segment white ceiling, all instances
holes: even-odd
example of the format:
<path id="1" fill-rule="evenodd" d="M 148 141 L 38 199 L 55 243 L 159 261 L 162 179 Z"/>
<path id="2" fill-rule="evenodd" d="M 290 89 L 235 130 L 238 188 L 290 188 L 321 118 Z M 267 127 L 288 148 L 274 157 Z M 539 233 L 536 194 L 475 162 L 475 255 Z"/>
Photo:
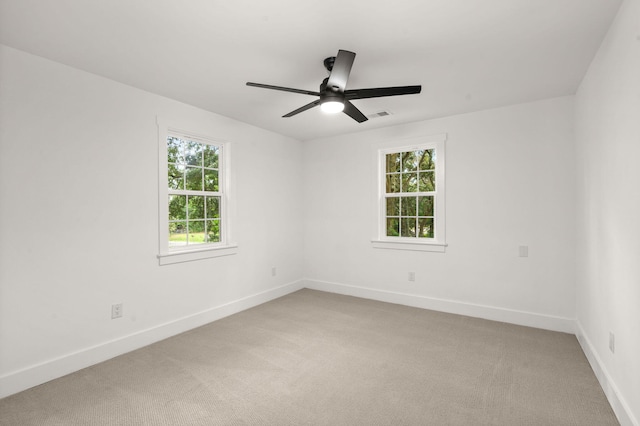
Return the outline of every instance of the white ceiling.
<path id="1" fill-rule="evenodd" d="M 575 93 L 622 0 L 326 0 L 322 1 L 280 0 L 0 0 L 0 43 L 71 66 L 301 140 L 305 140 Z M 327 73 L 323 66 L 324 57 L 335 56 L 339 48 L 357 52 L 347 89 L 422 84 L 422 94 L 353 101 L 366 116 L 385 110 L 392 114 L 359 124 L 345 115 L 325 115 L 316 108 L 288 119 L 281 116 L 315 99 L 311 96 L 248 87 L 244 84 L 249 81 L 316 91 Z"/>

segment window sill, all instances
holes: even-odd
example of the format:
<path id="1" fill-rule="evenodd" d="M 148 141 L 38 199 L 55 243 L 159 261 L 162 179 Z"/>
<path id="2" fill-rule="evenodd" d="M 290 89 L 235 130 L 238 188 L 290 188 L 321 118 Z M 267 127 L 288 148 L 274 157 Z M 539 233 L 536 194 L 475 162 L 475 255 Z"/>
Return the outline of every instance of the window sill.
<path id="1" fill-rule="evenodd" d="M 160 266 L 165 265 L 186 262 L 232 255 L 236 254 L 238 251 L 238 245 L 224 245 L 226 246 L 221 246 L 205 248 L 200 248 L 188 250 L 184 250 L 162 253 L 157 256 L 159 260 Z"/>
<path id="2" fill-rule="evenodd" d="M 446 251 L 447 243 L 425 242 L 399 241 L 379 240 L 372 240 L 372 247 L 382 249 L 403 250 L 433 252 L 439 252 L 443 253 Z"/>

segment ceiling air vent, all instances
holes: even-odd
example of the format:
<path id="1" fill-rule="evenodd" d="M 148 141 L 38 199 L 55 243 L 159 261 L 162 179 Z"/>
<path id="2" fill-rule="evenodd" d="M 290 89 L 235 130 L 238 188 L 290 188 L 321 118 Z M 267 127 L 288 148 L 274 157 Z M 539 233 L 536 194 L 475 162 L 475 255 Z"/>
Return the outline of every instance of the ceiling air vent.
<path id="1" fill-rule="evenodd" d="M 382 117 L 386 116 L 391 115 L 391 113 L 386 111 L 382 111 L 366 116 L 370 119 Z"/>

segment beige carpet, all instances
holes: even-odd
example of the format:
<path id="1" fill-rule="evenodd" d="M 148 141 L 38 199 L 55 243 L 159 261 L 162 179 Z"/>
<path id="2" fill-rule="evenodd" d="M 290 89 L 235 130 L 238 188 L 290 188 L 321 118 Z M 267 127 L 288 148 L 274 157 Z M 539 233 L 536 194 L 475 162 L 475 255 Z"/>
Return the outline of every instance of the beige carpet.
<path id="1" fill-rule="evenodd" d="M 565 334 L 314 291 L 304 290 L 1 400 L 0 425 L 405 425 L 614 425 L 618 423 L 574 336 Z"/>

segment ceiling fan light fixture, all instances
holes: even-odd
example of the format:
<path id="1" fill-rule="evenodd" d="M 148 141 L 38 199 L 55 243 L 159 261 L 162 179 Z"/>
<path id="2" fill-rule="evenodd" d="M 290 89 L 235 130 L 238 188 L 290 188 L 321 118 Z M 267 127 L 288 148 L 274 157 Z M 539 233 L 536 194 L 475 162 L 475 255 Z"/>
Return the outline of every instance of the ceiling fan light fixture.
<path id="1" fill-rule="evenodd" d="M 350 90 L 346 89 L 347 84 L 356 53 L 344 50 L 339 50 L 337 56 L 326 58 L 324 62 L 325 67 L 329 72 L 329 76 L 323 80 L 317 92 L 286 87 L 249 82 L 245 85 L 257 87 L 314 96 L 319 98 L 282 116 L 284 118 L 291 117 L 315 107 L 319 105 L 324 113 L 333 114 L 343 112 L 354 120 L 361 124 L 369 119 L 350 101 L 361 99 L 374 98 L 403 95 L 416 94 L 421 93 L 421 85 L 412 86 L 384 87 Z"/>
<path id="2" fill-rule="evenodd" d="M 344 103 L 339 101 L 327 101 L 322 103 L 321 104 L 321 110 L 326 113 L 333 114 L 342 112 L 344 109 Z"/>

